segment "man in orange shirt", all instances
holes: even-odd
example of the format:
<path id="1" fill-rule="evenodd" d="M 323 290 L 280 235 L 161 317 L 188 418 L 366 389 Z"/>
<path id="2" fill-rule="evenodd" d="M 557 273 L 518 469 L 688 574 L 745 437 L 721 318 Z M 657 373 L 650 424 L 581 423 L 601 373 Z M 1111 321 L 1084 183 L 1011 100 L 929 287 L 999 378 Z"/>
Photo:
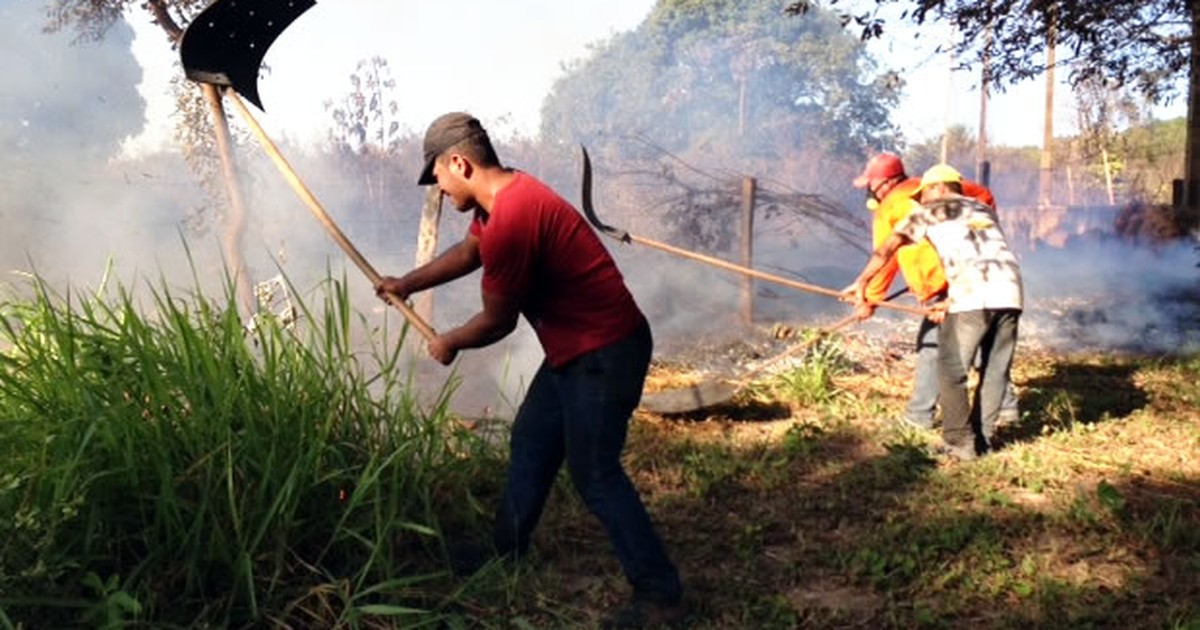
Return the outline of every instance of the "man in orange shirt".
<path id="1" fill-rule="evenodd" d="M 869 159 L 862 174 L 853 181 L 854 187 L 867 190 L 868 198 L 867 205 L 873 212 L 873 250 L 879 247 L 918 203 L 912 198 L 920 184 L 920 178 L 908 177 L 901 159 L 893 153 L 882 152 Z M 947 282 L 938 253 L 927 239 L 902 246 L 865 288 L 865 301 L 855 307 L 860 319 L 869 318 L 888 292 L 898 271 L 902 274 L 911 292 L 923 306 L 930 306 L 946 298 Z M 916 342 L 916 360 L 913 391 L 905 410 L 904 421 L 923 430 L 932 428 L 939 391 L 937 367 L 938 355 L 938 324 L 925 317 L 920 324 Z M 1019 416 L 1017 400 L 1011 384 L 1007 382 L 999 423 L 1004 424 L 1015 421 Z M 964 179 L 962 193 L 995 209 L 995 197 L 986 187 Z M 983 427 L 989 438 L 995 427 Z"/>

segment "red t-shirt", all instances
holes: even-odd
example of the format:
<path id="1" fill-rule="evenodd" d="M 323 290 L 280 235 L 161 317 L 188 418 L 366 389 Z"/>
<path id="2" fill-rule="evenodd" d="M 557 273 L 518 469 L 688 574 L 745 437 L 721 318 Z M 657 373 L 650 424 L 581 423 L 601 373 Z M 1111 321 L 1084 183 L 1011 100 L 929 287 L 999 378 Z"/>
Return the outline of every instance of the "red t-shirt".
<path id="1" fill-rule="evenodd" d="M 644 320 L 615 263 L 593 230 L 570 204 L 536 178 L 518 171 L 513 180 L 497 194 L 490 214 L 477 212 L 469 231 L 478 238 L 483 271 L 482 289 L 485 293 L 518 299 L 522 313 L 535 330 L 551 366 L 560 367 L 580 355 L 618 340 L 632 333 Z"/>

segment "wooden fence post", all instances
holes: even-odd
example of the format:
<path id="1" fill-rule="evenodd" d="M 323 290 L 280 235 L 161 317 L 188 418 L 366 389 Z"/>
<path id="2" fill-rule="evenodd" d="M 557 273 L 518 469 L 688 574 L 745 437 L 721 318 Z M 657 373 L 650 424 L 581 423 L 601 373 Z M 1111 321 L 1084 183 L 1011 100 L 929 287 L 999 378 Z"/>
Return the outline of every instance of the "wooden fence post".
<path id="1" fill-rule="evenodd" d="M 756 189 L 756 181 L 753 177 L 745 176 L 742 183 L 741 230 L 741 264 L 745 267 L 749 268 L 753 267 L 753 236 Z M 753 325 L 754 301 L 754 279 L 748 276 L 744 276 L 741 283 L 741 317 L 744 324 L 748 326 Z"/>
<path id="2" fill-rule="evenodd" d="M 416 254 L 415 266 L 418 267 L 431 261 L 437 255 L 438 228 L 442 206 L 442 196 L 437 186 L 428 186 L 422 210 Z M 413 306 L 415 312 L 426 322 L 432 322 L 434 302 L 433 289 L 416 294 Z"/>

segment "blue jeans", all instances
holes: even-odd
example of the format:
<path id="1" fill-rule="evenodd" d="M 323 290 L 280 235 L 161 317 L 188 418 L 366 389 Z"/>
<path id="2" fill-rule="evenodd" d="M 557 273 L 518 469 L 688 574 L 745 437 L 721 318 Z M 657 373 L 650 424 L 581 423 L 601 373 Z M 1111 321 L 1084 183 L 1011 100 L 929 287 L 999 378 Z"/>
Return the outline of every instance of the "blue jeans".
<path id="1" fill-rule="evenodd" d="M 987 452 L 1009 379 L 1016 344 L 1020 311 L 1015 309 L 984 309 L 947 314 L 940 327 L 939 342 L 940 403 L 942 407 L 943 439 L 947 444 L 961 447 L 973 444 L 978 452 Z M 968 371 L 979 352 L 980 374 L 979 384 L 973 400 L 968 400 Z"/>
<path id="2" fill-rule="evenodd" d="M 912 394 L 906 407 L 906 415 L 915 425 L 932 426 L 939 394 L 938 361 L 938 325 L 925 318 L 921 321 L 918 331 L 915 351 L 916 357 L 914 373 L 914 382 Z"/>
<path id="3" fill-rule="evenodd" d="M 513 423 L 506 489 L 496 517 L 493 540 L 499 553 L 524 554 L 530 545 L 530 539 L 564 458 L 573 484 L 590 511 L 598 518 L 607 533 L 636 598 L 673 605 L 681 599 L 681 587 L 677 570 L 671 563 L 636 490 L 623 469 L 620 458 L 626 439 L 629 420 L 640 399 L 653 345 L 650 329 L 645 323 L 636 332 L 619 341 L 576 358 L 558 369 L 543 363 L 535 375 Z"/>
<path id="4" fill-rule="evenodd" d="M 921 321 L 917 335 L 915 351 L 914 387 L 905 412 L 912 422 L 919 425 L 932 426 L 936 411 L 940 387 L 938 372 L 939 354 L 939 326 L 926 318 Z M 1001 409 L 1018 413 L 1018 400 L 1010 380 L 1006 379 Z M 985 350 L 981 349 L 972 362 L 978 368 Z"/>

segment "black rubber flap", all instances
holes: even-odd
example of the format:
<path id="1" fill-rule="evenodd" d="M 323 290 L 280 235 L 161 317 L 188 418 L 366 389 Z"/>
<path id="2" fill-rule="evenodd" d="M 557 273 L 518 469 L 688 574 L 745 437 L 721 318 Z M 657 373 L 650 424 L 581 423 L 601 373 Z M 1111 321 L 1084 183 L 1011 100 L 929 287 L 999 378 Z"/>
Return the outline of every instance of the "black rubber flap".
<path id="1" fill-rule="evenodd" d="M 257 107 L 263 110 L 258 93 L 257 83 L 260 67 L 269 47 L 296 18 L 315 4 L 315 0 L 216 0 L 195 18 L 185 31 L 180 43 L 181 61 L 187 77 L 195 81 L 231 87 Z"/>

